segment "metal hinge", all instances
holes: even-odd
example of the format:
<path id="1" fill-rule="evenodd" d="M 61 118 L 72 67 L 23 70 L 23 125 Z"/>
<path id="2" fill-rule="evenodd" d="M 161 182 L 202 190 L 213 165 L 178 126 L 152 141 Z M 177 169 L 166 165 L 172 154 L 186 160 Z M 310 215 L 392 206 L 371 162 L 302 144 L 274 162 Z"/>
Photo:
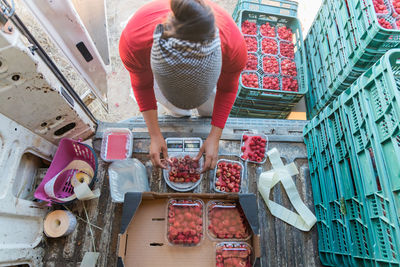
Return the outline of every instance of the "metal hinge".
<path id="1" fill-rule="evenodd" d="M 11 0 L 11 5 L 5 0 L 1 0 L 0 5 L 0 28 L 4 33 L 11 34 L 13 31 L 13 27 L 11 23 L 10 18 L 14 15 L 15 11 L 15 7 L 14 0 Z"/>

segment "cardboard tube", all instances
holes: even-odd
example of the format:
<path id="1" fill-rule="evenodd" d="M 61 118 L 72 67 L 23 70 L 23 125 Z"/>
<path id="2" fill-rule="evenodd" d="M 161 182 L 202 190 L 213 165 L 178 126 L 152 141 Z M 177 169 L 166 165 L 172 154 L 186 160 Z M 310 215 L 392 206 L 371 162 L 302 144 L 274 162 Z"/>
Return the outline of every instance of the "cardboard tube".
<path id="1" fill-rule="evenodd" d="M 71 184 L 74 188 L 75 187 L 82 183 L 90 184 L 91 180 L 91 177 L 87 174 L 84 172 L 77 172 L 71 179 Z"/>
<path id="2" fill-rule="evenodd" d="M 52 212 L 47 215 L 44 221 L 44 231 L 46 235 L 47 236 L 52 238 L 63 237 L 61 236 L 66 236 L 72 233 L 76 227 L 77 223 L 77 221 L 75 217 L 71 212 L 62 210 L 57 210 Z"/>

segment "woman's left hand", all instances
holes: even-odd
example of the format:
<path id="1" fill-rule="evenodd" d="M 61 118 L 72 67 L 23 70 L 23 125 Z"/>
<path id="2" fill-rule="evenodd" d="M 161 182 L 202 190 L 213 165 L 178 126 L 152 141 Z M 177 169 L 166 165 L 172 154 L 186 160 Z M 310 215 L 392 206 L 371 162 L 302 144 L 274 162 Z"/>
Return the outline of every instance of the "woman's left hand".
<path id="1" fill-rule="evenodd" d="M 222 132 L 223 129 L 214 126 L 213 125 L 209 135 L 203 144 L 198 154 L 195 158 L 194 160 L 198 160 L 203 156 L 201 155 L 205 154 L 205 162 L 203 168 L 201 172 L 203 173 L 209 170 L 214 169 L 218 160 L 219 142 Z"/>

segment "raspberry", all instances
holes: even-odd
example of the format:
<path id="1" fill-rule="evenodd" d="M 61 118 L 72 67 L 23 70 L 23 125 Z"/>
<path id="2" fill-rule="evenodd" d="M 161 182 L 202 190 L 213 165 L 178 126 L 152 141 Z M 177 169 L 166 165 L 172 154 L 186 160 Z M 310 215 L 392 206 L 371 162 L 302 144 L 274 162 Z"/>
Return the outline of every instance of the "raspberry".
<path id="1" fill-rule="evenodd" d="M 265 156 L 266 139 L 265 139 L 260 136 L 255 135 L 250 138 L 249 138 L 242 142 L 242 146 L 244 146 L 246 150 L 242 152 L 241 158 L 244 160 L 249 160 L 255 162 L 261 162 L 264 160 Z"/>

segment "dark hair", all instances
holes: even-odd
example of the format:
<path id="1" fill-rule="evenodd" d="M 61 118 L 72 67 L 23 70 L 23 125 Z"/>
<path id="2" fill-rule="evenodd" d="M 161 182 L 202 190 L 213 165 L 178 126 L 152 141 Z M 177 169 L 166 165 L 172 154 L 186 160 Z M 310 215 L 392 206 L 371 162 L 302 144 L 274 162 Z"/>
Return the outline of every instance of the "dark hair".
<path id="1" fill-rule="evenodd" d="M 203 0 L 171 0 L 171 9 L 173 14 L 169 17 L 166 23 L 163 37 L 165 38 L 174 37 L 180 39 L 199 42 L 213 39 L 215 36 L 215 20 L 214 15 L 210 7 L 205 4 Z"/>

